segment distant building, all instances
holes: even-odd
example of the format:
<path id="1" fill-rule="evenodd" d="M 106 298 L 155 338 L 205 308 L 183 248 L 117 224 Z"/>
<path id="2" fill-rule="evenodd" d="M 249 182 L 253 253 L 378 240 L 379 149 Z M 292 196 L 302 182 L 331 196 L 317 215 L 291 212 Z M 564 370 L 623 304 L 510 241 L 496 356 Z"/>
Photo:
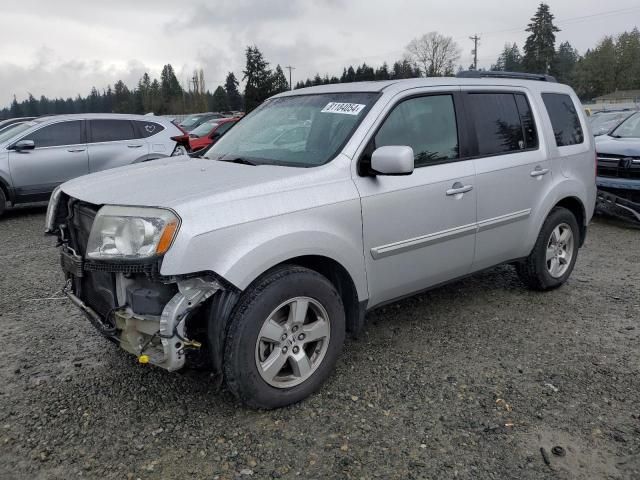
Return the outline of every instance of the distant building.
<path id="1" fill-rule="evenodd" d="M 595 98 L 593 103 L 600 104 L 613 104 L 640 103 L 640 90 L 620 90 L 601 96 Z"/>

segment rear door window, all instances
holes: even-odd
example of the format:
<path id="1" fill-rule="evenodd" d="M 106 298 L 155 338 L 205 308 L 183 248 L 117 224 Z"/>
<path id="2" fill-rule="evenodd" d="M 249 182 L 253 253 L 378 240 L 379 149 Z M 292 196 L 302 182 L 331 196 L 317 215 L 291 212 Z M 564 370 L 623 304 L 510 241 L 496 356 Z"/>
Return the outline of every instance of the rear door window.
<path id="1" fill-rule="evenodd" d="M 509 153 L 537 147 L 537 138 L 531 112 L 524 97 L 524 103 L 520 100 L 524 115 L 521 116 L 516 99 L 519 95 L 511 93 L 472 93 L 467 94 L 466 103 L 470 120 L 475 130 L 478 156 L 489 156 Z M 529 124 L 529 132 L 525 135 L 525 123 Z M 525 120 L 528 114 L 530 120 Z M 527 143 L 526 137 L 530 138 Z"/>
<path id="2" fill-rule="evenodd" d="M 551 121 L 557 146 L 559 147 L 580 144 L 584 142 L 584 133 L 574 104 L 570 96 L 565 94 L 549 93 L 544 93 L 542 97 Z"/>
<path id="3" fill-rule="evenodd" d="M 91 142 L 94 143 L 119 141 L 135 139 L 137 136 L 134 130 L 132 122 L 128 120 L 123 120 L 105 119 L 103 120 L 90 120 Z"/>
<path id="4" fill-rule="evenodd" d="M 137 138 L 146 138 L 150 137 L 159 133 L 165 129 L 165 127 L 155 122 L 134 121 L 133 123 L 137 131 Z"/>
<path id="5" fill-rule="evenodd" d="M 75 145 L 83 143 L 82 136 L 82 121 L 69 121 L 67 122 L 61 122 L 46 126 L 25 137 L 24 140 L 33 140 L 35 144 L 35 148 Z"/>

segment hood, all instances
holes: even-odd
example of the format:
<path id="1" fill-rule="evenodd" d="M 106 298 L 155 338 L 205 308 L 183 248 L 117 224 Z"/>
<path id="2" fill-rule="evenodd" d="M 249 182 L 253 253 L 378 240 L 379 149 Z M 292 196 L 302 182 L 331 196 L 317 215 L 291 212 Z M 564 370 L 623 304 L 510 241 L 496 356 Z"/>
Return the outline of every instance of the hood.
<path id="1" fill-rule="evenodd" d="M 640 138 L 617 138 L 606 135 L 596 137 L 596 151 L 601 154 L 619 155 L 633 157 L 640 157 Z"/>
<path id="2" fill-rule="evenodd" d="M 63 184 L 61 189 L 68 195 L 96 205 L 110 204 L 140 206 L 155 206 L 177 208 L 195 199 L 201 200 L 204 196 L 212 203 L 267 194 L 278 191 L 302 187 L 311 169 L 266 165 L 252 166 L 219 161 L 178 156 L 103 171 L 74 179 Z"/>

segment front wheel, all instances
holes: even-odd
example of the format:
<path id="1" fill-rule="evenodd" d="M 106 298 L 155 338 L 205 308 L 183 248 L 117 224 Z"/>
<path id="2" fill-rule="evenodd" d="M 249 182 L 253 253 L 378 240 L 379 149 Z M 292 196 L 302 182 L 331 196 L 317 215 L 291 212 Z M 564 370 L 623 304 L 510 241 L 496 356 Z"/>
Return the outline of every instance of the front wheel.
<path id="1" fill-rule="evenodd" d="M 574 267 L 577 257 L 580 240 L 578 223 L 572 212 L 562 207 L 557 207 L 552 210 L 542 226 L 535 245 L 530 255 L 516 266 L 517 273 L 523 282 L 529 287 L 536 290 L 548 290 L 559 287 L 566 282 Z"/>
<path id="2" fill-rule="evenodd" d="M 243 403 L 256 408 L 277 408 L 300 401 L 316 391 L 325 381 L 333 369 L 343 345 L 345 334 L 345 314 L 341 298 L 333 285 L 328 279 L 314 271 L 293 265 L 276 268 L 259 279 L 243 294 L 232 317 L 226 342 L 224 368 L 228 387 Z"/>
<path id="3" fill-rule="evenodd" d="M 7 201 L 6 197 L 2 188 L 0 188 L 0 215 L 1 217 L 4 213 L 6 209 Z"/>

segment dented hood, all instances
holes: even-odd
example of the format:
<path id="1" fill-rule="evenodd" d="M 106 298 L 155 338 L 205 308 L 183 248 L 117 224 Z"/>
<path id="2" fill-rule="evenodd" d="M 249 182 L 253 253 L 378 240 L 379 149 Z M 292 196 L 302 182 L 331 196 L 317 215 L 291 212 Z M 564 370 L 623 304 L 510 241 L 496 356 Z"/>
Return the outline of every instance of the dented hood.
<path id="1" fill-rule="evenodd" d="M 89 203 L 100 205 L 108 204 L 146 206 L 157 206 L 177 208 L 186 204 L 193 200 L 205 197 L 215 202 L 215 198 L 229 200 L 258 196 L 285 189 L 302 186 L 311 169 L 265 165 L 252 166 L 204 159 L 196 159 L 186 156 L 167 158 L 104 171 L 77 178 L 63 184 L 62 189 L 66 194 Z"/>

